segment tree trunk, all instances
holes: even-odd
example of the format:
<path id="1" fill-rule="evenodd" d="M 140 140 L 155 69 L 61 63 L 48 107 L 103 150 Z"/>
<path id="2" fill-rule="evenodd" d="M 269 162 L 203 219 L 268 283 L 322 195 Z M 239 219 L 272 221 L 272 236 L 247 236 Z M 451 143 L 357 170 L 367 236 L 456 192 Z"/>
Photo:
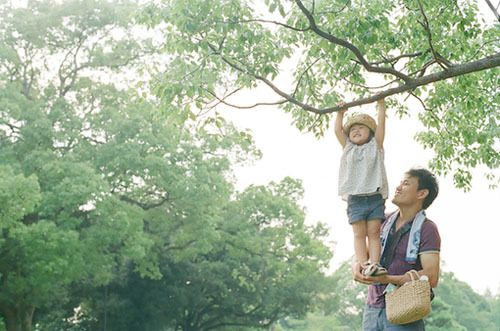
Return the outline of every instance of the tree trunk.
<path id="1" fill-rule="evenodd" d="M 20 309 L 16 309 L 16 307 L 2 307 L 2 311 L 4 314 L 6 321 L 6 331 L 32 331 L 32 321 L 35 308 L 33 305 L 29 307 L 24 307 Z"/>

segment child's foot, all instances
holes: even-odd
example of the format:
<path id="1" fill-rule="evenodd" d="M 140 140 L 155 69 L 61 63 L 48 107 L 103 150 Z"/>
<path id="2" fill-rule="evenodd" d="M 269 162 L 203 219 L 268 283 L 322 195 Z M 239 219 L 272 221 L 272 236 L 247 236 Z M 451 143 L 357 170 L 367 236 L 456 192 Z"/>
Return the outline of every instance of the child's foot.
<path id="1" fill-rule="evenodd" d="M 377 270 L 375 274 L 375 276 L 381 276 L 386 275 L 388 274 L 388 270 L 384 267 L 378 263 L 376 263 L 377 265 Z"/>
<path id="2" fill-rule="evenodd" d="M 361 270 L 362 274 L 364 274 L 366 270 L 366 269 L 370 267 L 371 263 L 367 261 L 366 261 L 362 263 L 361 264 Z"/>
<path id="3" fill-rule="evenodd" d="M 385 275 L 389 272 L 383 266 L 378 263 L 372 263 L 365 269 L 364 270 L 364 275 L 367 276 L 380 276 Z"/>

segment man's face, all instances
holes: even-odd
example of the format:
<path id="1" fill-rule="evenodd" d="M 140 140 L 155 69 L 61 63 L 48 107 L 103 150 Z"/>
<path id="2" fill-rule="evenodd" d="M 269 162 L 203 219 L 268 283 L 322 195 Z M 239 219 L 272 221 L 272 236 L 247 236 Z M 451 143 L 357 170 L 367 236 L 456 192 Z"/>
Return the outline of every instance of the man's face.
<path id="1" fill-rule="evenodd" d="M 422 190 L 418 191 L 418 178 L 407 175 L 405 175 L 400 183 L 397 187 L 392 201 L 395 205 L 399 207 L 412 205 L 416 203 L 420 198 L 423 202 L 422 195 Z"/>

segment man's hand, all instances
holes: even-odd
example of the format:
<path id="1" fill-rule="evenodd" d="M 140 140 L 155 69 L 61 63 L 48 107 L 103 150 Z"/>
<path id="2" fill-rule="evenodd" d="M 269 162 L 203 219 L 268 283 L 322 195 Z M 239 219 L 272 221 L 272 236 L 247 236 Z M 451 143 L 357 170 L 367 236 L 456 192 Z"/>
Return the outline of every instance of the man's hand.
<path id="1" fill-rule="evenodd" d="M 362 272 L 363 268 L 362 270 L 360 263 L 354 260 L 353 259 L 351 266 L 352 270 L 353 278 L 356 281 L 364 284 L 369 285 L 376 283 L 391 283 L 395 281 L 396 279 L 394 278 L 400 278 L 400 276 L 392 276 L 388 275 L 376 276 L 365 276 Z"/>
<path id="2" fill-rule="evenodd" d="M 375 283 L 367 278 L 375 278 L 373 277 L 368 277 L 363 275 L 362 272 L 361 264 L 357 261 L 353 260 L 351 265 L 353 277 L 354 280 L 361 283 L 368 285 Z"/>

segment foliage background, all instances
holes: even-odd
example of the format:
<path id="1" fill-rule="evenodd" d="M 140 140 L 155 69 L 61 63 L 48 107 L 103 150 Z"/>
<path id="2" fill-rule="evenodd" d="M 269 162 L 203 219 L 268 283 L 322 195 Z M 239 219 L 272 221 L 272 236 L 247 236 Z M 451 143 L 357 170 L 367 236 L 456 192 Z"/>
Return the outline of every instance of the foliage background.
<path id="1" fill-rule="evenodd" d="M 238 129 L 217 114 L 199 120 L 189 112 L 190 104 L 177 103 L 178 112 L 168 112 L 169 97 L 185 93 L 170 86 L 165 90 L 158 84 L 153 91 L 161 100 L 148 93 L 150 73 L 143 63 L 156 63 L 156 43 L 136 31 L 133 2 L 85 1 L 62 2 L 38 1 L 29 2 L 30 9 L 14 9 L 2 3 L 0 94 L 0 194 L 1 238 L 0 269 L 1 275 L 0 308 L 9 330 L 31 330 L 33 324 L 39 330 L 134 330 L 139 329 L 226 330 L 310 326 L 319 323 L 319 327 L 357 328 L 363 299 L 343 265 L 332 277 L 325 276 L 332 249 L 326 241 L 327 229 L 322 223 L 308 224 L 303 203 L 304 189 L 301 181 L 282 175 L 279 181 L 236 189 L 233 167 L 261 157 L 249 132 Z M 443 275 L 443 295 L 429 321 L 436 328 L 480 326 L 488 331 L 498 309 L 498 297 L 481 297 L 449 275 Z M 455 303 L 483 312 L 467 320 L 456 314 Z M 263 50 L 275 46 L 263 40 Z M 197 91 L 186 91 L 188 97 L 193 98 Z M 286 56 L 286 50 L 280 50 L 276 56 Z M 182 53 L 188 46 L 175 46 Z M 136 80 L 143 70 L 143 81 Z M 210 75 L 202 79 L 216 80 Z"/>

